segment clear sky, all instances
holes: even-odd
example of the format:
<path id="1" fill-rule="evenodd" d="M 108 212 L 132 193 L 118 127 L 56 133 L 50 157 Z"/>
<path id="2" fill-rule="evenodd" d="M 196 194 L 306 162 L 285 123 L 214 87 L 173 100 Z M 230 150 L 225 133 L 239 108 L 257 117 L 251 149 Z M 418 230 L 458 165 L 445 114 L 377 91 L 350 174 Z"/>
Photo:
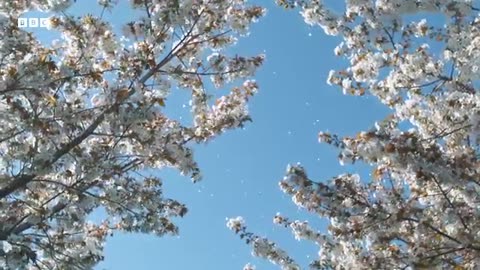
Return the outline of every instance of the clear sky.
<path id="1" fill-rule="evenodd" d="M 180 237 L 159 237 L 137 234 L 117 234 L 108 240 L 105 251 L 106 259 L 97 269 L 122 270 L 139 269 L 177 269 L 220 270 L 241 269 L 248 262 L 252 262 L 259 269 L 279 269 L 264 260 L 253 258 L 249 247 L 226 227 L 226 217 L 244 216 L 250 230 L 262 236 L 268 236 L 289 252 L 305 268 L 319 250 L 313 244 L 306 242 L 297 242 L 288 229 L 273 225 L 272 220 L 277 211 L 294 219 L 309 219 L 313 225 L 320 229 L 325 229 L 325 222 L 297 208 L 288 197 L 279 190 L 278 183 L 284 175 L 287 164 L 301 162 L 314 180 L 325 180 L 344 172 L 358 172 L 367 177 L 370 170 L 366 167 L 340 166 L 337 160 L 337 151 L 331 147 L 317 143 L 318 131 L 329 131 L 343 135 L 353 135 L 362 130 L 366 130 L 388 113 L 387 109 L 372 97 L 357 97 L 343 96 L 340 90 L 325 83 L 329 70 L 346 66 L 342 61 L 334 56 L 333 51 L 340 39 L 324 35 L 320 28 L 306 25 L 297 11 L 285 11 L 270 1 L 255 1 L 267 8 L 267 15 L 251 28 L 251 36 L 240 40 L 230 51 L 243 55 L 266 53 L 267 59 L 256 78 L 261 88 L 259 94 L 249 103 L 253 123 L 248 123 L 243 130 L 230 131 L 208 144 L 195 147 L 195 155 L 205 177 L 200 183 L 194 184 L 174 170 L 165 170 L 160 173 L 164 181 L 164 191 L 167 197 L 179 200 L 188 206 L 189 212 L 183 219 L 179 219 Z M 168 99 L 167 113 L 174 117 L 185 117 L 179 108 L 188 103 L 187 97 L 177 93 Z M 111 19 L 116 28 L 132 17 L 124 0 L 120 0 L 123 4 L 105 17 Z M 79 14 L 91 13 L 98 14 L 91 0 L 85 0 L 75 5 L 69 12 Z M 56 35 L 43 29 L 31 29 L 42 41 L 49 42 Z M 217 91 L 226 95 L 227 90 L 209 89 L 210 93 Z M 23 16 L 46 15 L 39 13 L 28 13 Z M 325 1 L 339 6 L 342 1 Z"/>

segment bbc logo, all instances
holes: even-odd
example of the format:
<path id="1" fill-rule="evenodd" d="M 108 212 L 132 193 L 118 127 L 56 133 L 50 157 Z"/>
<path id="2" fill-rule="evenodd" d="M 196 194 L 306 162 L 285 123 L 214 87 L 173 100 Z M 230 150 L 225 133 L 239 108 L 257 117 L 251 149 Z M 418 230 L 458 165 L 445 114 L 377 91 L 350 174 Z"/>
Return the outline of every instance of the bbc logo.
<path id="1" fill-rule="evenodd" d="M 18 27 L 21 28 L 28 28 L 26 27 L 36 28 L 40 27 L 43 28 L 47 28 L 48 24 L 48 18 L 19 18 L 18 21 Z"/>

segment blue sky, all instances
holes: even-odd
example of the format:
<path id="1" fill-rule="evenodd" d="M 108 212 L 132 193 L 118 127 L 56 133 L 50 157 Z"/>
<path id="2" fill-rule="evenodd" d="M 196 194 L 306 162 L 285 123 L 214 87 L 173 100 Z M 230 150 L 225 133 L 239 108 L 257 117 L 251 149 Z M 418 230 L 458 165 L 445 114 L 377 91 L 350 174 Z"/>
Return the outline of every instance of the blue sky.
<path id="1" fill-rule="evenodd" d="M 138 269 L 194 269 L 207 270 L 241 269 L 248 262 L 252 262 L 259 269 L 279 269 L 264 260 L 253 258 L 249 247 L 225 226 L 225 217 L 244 216 L 251 231 L 263 236 L 268 236 L 289 252 L 304 268 L 319 250 L 311 243 L 297 242 L 289 230 L 273 225 L 272 218 L 278 211 L 294 219 L 308 219 L 316 228 L 325 229 L 325 222 L 297 208 L 278 188 L 278 182 L 283 177 L 287 164 L 299 162 L 306 167 L 312 179 L 325 180 L 341 173 L 358 172 L 368 176 L 369 170 L 366 166 L 339 166 L 337 159 L 337 151 L 327 145 L 322 145 L 317 142 L 318 131 L 329 131 L 343 135 L 353 135 L 362 130 L 366 130 L 388 113 L 387 109 L 372 97 L 357 97 L 343 96 L 340 90 L 325 83 L 329 70 L 344 67 L 345 63 L 332 53 L 340 39 L 324 35 L 320 28 L 306 25 L 297 11 L 286 11 L 274 5 L 274 1 L 257 1 L 268 9 L 267 15 L 251 28 L 251 36 L 240 40 L 230 51 L 243 55 L 266 54 L 267 58 L 256 79 L 261 87 L 259 94 L 249 103 L 253 123 L 248 123 L 245 128 L 227 132 L 208 144 L 195 147 L 195 155 L 205 177 L 197 185 L 173 170 L 165 170 L 160 173 L 163 179 L 166 196 L 187 204 L 189 212 L 183 219 L 179 219 L 180 236 L 159 238 L 147 235 L 118 233 L 108 240 L 105 251 L 106 259 L 96 268 L 117 270 Z M 182 104 L 188 103 L 188 97 L 176 93 L 168 101 L 167 114 L 180 118 Z M 131 15 L 124 4 L 107 15 L 118 28 L 120 20 L 126 22 Z M 98 14 L 84 1 L 70 11 L 79 14 L 90 13 Z M 48 42 L 56 35 L 43 29 L 31 29 L 42 41 Z M 226 94 L 227 90 L 209 89 L 210 93 Z M 47 14 L 32 12 L 23 16 L 43 16 Z M 339 5 L 340 1 L 325 1 Z"/>

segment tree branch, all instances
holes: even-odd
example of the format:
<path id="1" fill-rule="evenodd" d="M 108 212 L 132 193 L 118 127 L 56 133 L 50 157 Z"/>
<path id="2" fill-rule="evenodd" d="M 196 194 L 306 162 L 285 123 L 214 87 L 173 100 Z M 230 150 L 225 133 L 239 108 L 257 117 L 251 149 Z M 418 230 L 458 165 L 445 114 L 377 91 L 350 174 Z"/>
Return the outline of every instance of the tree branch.
<path id="1" fill-rule="evenodd" d="M 52 158 L 40 165 L 43 168 L 47 168 L 51 166 L 62 157 L 69 152 L 75 147 L 79 145 L 96 130 L 96 129 L 105 119 L 107 114 L 114 112 L 118 107 L 122 101 L 134 94 L 135 90 L 133 88 L 132 90 L 133 82 L 130 87 L 130 91 L 128 95 L 111 106 L 103 112 L 90 124 L 86 130 L 53 154 Z M 191 38 L 191 35 L 196 25 L 203 14 L 203 10 L 202 10 L 192 25 L 188 32 L 176 46 L 165 56 L 161 62 L 151 69 L 143 76 L 139 79 L 139 83 L 143 84 L 151 78 L 162 67 L 175 57 L 180 50 L 188 44 L 188 38 Z M 0 189 L 0 199 L 4 198 L 18 189 L 25 186 L 38 175 L 36 174 L 21 174 L 13 179 L 8 185 Z"/>

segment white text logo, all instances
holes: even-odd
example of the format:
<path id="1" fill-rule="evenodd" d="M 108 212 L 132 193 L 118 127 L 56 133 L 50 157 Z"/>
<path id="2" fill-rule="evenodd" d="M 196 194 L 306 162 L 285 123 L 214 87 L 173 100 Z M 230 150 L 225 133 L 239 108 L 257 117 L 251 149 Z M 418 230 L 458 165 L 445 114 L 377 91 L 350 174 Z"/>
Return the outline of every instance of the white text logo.
<path id="1" fill-rule="evenodd" d="M 32 17 L 28 18 L 18 18 L 18 27 L 21 28 L 28 28 L 26 27 L 34 28 L 38 28 L 38 27 L 42 28 L 46 28 L 48 24 L 48 18 L 39 18 Z"/>

